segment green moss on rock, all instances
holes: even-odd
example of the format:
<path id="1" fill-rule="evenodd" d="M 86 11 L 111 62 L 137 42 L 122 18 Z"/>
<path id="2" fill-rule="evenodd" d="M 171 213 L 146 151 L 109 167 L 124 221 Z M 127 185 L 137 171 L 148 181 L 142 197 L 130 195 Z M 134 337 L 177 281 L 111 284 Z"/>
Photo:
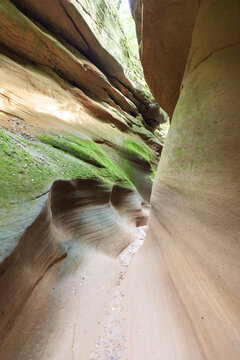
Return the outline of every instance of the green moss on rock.
<path id="1" fill-rule="evenodd" d="M 78 178 L 97 178 L 108 183 L 132 184 L 123 170 L 107 157 L 105 153 L 98 148 L 91 140 L 79 139 L 76 137 L 63 138 L 52 135 L 45 135 L 39 136 L 45 143 L 23 139 L 0 128 L 0 183 L 1 191 L 0 206 L 3 207 L 11 202 L 28 201 L 40 195 L 51 187 L 52 182 L 57 179 L 63 178 L 67 179 Z M 90 164 L 89 159 L 94 161 Z"/>
<path id="2" fill-rule="evenodd" d="M 132 160 L 136 159 L 140 159 L 147 162 L 154 171 L 151 151 L 147 146 L 130 139 L 124 140 L 123 147 L 124 152 L 131 155 L 130 158 L 120 155 L 119 161 L 115 162 L 107 156 L 107 153 L 99 148 L 92 140 L 74 135 L 70 133 L 63 133 L 59 135 L 51 134 L 44 134 L 38 135 L 36 140 L 30 140 L 9 132 L 0 127 L 0 185 L 1 189 L 0 206 L 3 210 L 10 211 L 14 204 L 19 203 L 28 202 L 40 196 L 51 188 L 52 183 L 58 179 L 89 178 L 95 178 L 110 184 L 119 184 L 129 186 L 134 186 L 135 180 Z"/>
<path id="3" fill-rule="evenodd" d="M 35 196 L 39 195 L 43 191 L 44 187 L 57 177 L 57 172 L 53 169 L 43 164 L 41 158 L 33 155 L 29 151 L 28 147 L 13 136 L 4 131 L 0 130 L 0 186 L 1 190 L 0 207 L 6 206 L 7 201 L 17 201 L 21 199 L 29 200 Z"/>
<path id="4" fill-rule="evenodd" d="M 150 163 L 152 159 L 151 151 L 150 150 L 146 145 L 137 143 L 136 141 L 129 139 L 128 139 L 124 141 L 124 150 L 136 157 L 141 158 L 144 160 L 145 160 Z"/>
<path id="5" fill-rule="evenodd" d="M 58 135 L 42 134 L 37 137 L 44 143 L 66 154 L 71 155 L 76 158 L 84 162 L 88 167 L 92 169 L 94 174 L 89 173 L 84 175 L 89 178 L 96 177 L 101 179 L 109 183 L 119 183 L 128 185 L 132 185 L 130 180 L 126 173 L 103 152 L 92 140 L 81 138 L 68 134 L 62 135 Z M 78 176 L 83 177 L 80 173 Z"/>

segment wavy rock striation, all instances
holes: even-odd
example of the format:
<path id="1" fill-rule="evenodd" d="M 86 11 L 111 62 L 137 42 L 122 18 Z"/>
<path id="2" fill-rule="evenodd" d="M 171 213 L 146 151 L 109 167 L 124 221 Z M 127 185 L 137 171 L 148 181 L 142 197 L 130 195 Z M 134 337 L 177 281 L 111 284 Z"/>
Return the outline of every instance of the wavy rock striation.
<path id="1" fill-rule="evenodd" d="M 21 237 L 17 246 L 12 253 L 0 266 L 0 290 L 2 295 L 0 300 L 1 318 L 1 324 L 0 328 L 1 340 L 0 351 L 2 359 L 39 359 L 53 357 L 60 358 L 58 341 L 64 339 L 63 347 L 67 353 L 71 354 L 71 344 L 66 339 L 75 328 L 77 346 L 74 351 L 85 358 L 90 346 L 94 340 L 93 335 L 97 334 L 98 329 L 92 330 L 102 316 L 98 313 L 108 298 L 108 294 L 119 276 L 119 268 L 115 259 L 128 244 L 133 240 L 136 227 L 145 225 L 147 220 L 146 205 L 135 190 L 117 185 L 109 186 L 96 180 L 75 179 L 77 180 L 59 180 L 53 183 L 46 204 L 37 218 L 27 229 Z M 89 316 L 85 317 L 90 310 L 85 303 L 88 298 L 89 306 L 94 306 L 93 317 Z M 91 330 L 93 334 L 86 339 L 84 332 Z M 69 315 L 63 314 L 63 305 Z M 55 322 L 60 321 L 60 329 Z M 39 328 L 45 329 L 43 334 Z"/>

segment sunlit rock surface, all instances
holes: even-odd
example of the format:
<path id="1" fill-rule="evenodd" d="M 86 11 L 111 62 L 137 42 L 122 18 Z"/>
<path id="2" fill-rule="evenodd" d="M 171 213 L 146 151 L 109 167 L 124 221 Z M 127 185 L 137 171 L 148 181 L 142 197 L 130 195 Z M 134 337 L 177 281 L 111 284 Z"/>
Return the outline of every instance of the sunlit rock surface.
<path id="1" fill-rule="evenodd" d="M 0 360 L 21 359 L 86 359 L 100 331 L 105 310 L 120 276 L 120 267 L 116 257 L 135 239 L 136 230 L 139 226 L 146 225 L 152 184 L 162 147 L 161 142 L 154 132 L 155 126 L 164 120 L 160 112 L 152 107 L 151 98 L 142 91 L 144 80 L 139 64 L 133 58 L 115 11 L 108 1 L 16 1 L 2 0 L 0 6 L 0 227 Z"/>
<path id="2" fill-rule="evenodd" d="M 151 175 L 156 167 L 161 149 L 161 143 L 150 128 L 146 126 L 147 118 L 156 117 L 157 121 L 161 121 L 159 113 L 153 115 L 148 110 L 150 103 L 133 84 L 131 77 L 125 74 L 131 62 L 123 51 L 130 51 L 124 42 L 124 34 L 113 9 L 107 14 L 107 5 L 104 1 L 93 3 L 62 2 L 9 1 L 5 0 L 0 3 L 1 22 L 0 27 L 1 38 L 0 73 L 0 91 L 2 172 L 0 176 L 2 189 L 0 223 L 3 230 L 0 236 L 5 242 L 0 246 L 5 249 L 14 237 L 14 244 L 19 236 L 37 215 L 44 201 L 42 194 L 49 190 L 53 181 L 59 178 L 94 177 L 113 183 L 139 184 L 139 192 L 141 185 L 138 179 L 140 161 L 143 176 L 146 180 L 147 194 L 141 194 L 149 201 L 151 186 Z M 109 161 L 99 164 L 89 158 L 109 156 Z M 120 36 L 120 46 L 114 41 Z M 116 48 L 119 54 L 113 57 Z M 106 30 L 113 35 L 107 37 Z M 78 169 L 76 159 L 80 160 Z M 99 29 L 104 26 L 103 34 Z M 78 136 L 82 142 L 79 146 Z M 15 226 L 11 226 L 14 218 Z M 142 144 L 146 150 L 141 150 Z M 91 150 L 91 156 L 86 155 Z M 90 9 L 93 17 L 89 15 Z"/>
<path id="3" fill-rule="evenodd" d="M 124 286 L 128 324 L 127 331 L 126 358 L 133 360 L 158 359 L 175 360 L 210 359 L 240 359 L 240 309 L 239 305 L 240 283 L 239 203 L 240 187 L 239 179 L 240 171 L 240 136 L 239 117 L 240 111 L 239 92 L 240 68 L 239 64 L 240 48 L 240 29 L 239 25 L 240 7 L 239 1 L 174 1 L 158 2 L 143 0 L 142 61 L 147 80 L 156 98 L 160 100 L 163 108 L 173 114 L 171 128 L 162 155 L 152 193 L 152 206 L 148 236 L 143 246 L 131 264 Z"/>

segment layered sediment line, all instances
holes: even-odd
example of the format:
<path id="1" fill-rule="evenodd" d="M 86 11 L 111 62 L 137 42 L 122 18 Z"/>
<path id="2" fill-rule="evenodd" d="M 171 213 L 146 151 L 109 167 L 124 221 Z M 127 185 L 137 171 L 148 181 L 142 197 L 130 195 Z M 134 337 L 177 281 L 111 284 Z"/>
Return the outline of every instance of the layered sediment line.
<path id="1" fill-rule="evenodd" d="M 44 0 L 40 3 L 30 0 L 3 0 L 0 4 L 0 175 L 0 294 L 0 360 L 86 359 L 101 331 L 103 317 L 120 276 L 120 269 L 117 257 L 135 238 L 136 228 L 147 223 L 152 183 L 162 148 L 161 137 L 155 130 L 165 119 L 158 106 L 152 100 L 136 58 L 134 60 L 117 17 L 108 0 L 86 1 Z"/>

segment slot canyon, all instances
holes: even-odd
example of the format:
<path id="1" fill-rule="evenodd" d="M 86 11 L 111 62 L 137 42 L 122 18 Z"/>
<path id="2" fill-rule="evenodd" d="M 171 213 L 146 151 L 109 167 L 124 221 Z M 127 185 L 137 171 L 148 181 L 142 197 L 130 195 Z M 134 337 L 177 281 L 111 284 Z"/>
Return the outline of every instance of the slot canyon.
<path id="1" fill-rule="evenodd" d="M 240 360 L 240 0 L 128 0 L 93 0 L 0 0 L 0 360 Z"/>

